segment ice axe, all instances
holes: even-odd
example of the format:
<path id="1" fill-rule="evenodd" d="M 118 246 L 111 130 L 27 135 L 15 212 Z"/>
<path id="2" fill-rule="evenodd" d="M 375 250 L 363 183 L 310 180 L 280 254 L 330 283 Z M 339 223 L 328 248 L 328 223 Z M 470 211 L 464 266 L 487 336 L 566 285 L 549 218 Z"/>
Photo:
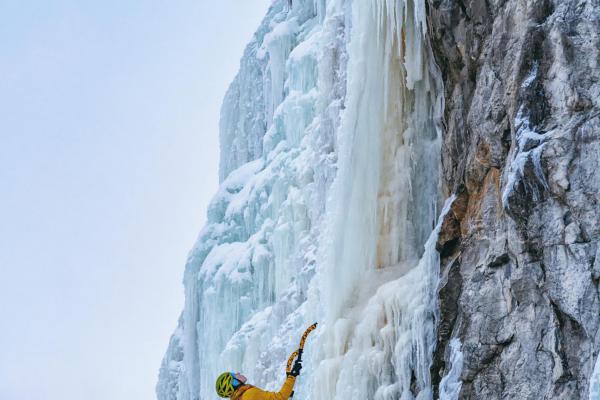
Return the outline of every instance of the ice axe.
<path id="1" fill-rule="evenodd" d="M 291 354 L 288 360 L 287 365 L 286 371 L 287 373 L 291 372 L 294 361 L 295 360 L 298 362 L 302 362 L 302 356 L 305 342 L 309 334 L 317 327 L 317 323 L 314 323 L 306 329 L 302 336 L 300 341 L 299 348 Z M 294 393 L 292 393 L 290 397 L 292 397 Z"/>

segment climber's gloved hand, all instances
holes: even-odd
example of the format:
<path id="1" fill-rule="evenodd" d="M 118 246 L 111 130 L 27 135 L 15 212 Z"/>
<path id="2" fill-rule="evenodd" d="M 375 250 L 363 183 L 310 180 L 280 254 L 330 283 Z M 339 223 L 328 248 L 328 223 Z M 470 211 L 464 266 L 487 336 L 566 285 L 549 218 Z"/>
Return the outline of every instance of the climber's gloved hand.
<path id="1" fill-rule="evenodd" d="M 289 376 L 297 377 L 299 375 L 302 368 L 302 364 L 300 361 L 296 360 L 290 372 L 287 373 L 288 377 Z"/>

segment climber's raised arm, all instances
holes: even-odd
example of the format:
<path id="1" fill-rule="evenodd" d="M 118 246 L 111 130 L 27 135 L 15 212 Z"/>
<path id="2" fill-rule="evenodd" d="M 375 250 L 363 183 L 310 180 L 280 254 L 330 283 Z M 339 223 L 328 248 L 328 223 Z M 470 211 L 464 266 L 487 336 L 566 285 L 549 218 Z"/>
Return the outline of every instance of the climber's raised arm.
<path id="1" fill-rule="evenodd" d="M 218 377 L 216 384 L 216 390 L 218 395 L 224 398 L 228 397 L 233 400 L 288 400 L 292 394 L 296 379 L 300 373 L 302 366 L 300 361 L 296 361 L 291 371 L 287 373 L 287 377 L 279 392 L 268 392 L 253 386 L 246 383 L 247 379 L 245 376 L 239 373 L 225 372 Z"/>

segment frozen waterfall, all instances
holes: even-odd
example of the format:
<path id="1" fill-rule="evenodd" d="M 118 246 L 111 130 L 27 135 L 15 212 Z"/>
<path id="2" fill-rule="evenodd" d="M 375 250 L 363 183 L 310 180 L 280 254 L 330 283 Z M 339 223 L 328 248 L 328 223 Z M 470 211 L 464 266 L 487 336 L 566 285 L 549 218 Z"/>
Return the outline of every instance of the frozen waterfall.
<path id="1" fill-rule="evenodd" d="M 296 346 L 302 330 L 316 320 L 321 323 L 307 344 L 304 369 L 296 387 L 295 398 L 320 400 L 343 399 L 432 399 L 430 367 L 435 341 L 436 288 L 438 280 L 439 256 L 435 248 L 439 228 L 438 219 L 448 208 L 452 199 L 440 210 L 440 122 L 443 105 L 439 76 L 427 39 L 425 0 L 294 0 L 290 9 L 288 0 L 276 0 L 244 53 L 239 72 L 226 95 L 221 112 L 221 185 L 209 208 L 208 221 L 189 256 L 184 276 L 185 306 L 161 367 L 157 391 L 159 400 L 205 400 L 214 398 L 214 380 L 224 370 L 242 370 L 253 384 L 270 389 L 278 388 L 284 377 L 284 362 Z"/>

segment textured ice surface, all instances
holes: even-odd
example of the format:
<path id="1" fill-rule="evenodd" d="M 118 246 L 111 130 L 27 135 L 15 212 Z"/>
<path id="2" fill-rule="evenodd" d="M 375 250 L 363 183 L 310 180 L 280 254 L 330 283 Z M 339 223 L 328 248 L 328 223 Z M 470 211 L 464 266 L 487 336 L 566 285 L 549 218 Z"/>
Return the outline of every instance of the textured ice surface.
<path id="1" fill-rule="evenodd" d="M 451 350 L 450 359 L 451 367 L 449 373 L 443 377 L 440 383 L 439 396 L 439 400 L 458 400 L 460 391 L 462 384 L 460 380 L 460 376 L 462 372 L 463 362 L 463 355 L 461 351 L 461 341 L 457 338 L 453 338 L 450 343 L 450 352 Z"/>
<path id="2" fill-rule="evenodd" d="M 321 323 L 307 344 L 304 371 L 296 387 L 297 399 L 431 399 L 429 368 L 435 339 L 435 294 L 439 261 L 436 249 L 439 190 L 440 129 L 438 125 L 443 107 L 437 69 L 431 57 L 426 35 L 425 0 L 294 1 L 290 10 L 288 0 L 276 0 L 245 52 L 239 72 L 226 95 L 221 112 L 221 186 L 209 208 L 208 221 L 189 256 L 184 276 L 185 306 L 162 365 L 157 390 L 159 400 L 202 400 L 214 398 L 214 380 L 224 370 L 244 371 L 252 383 L 270 389 L 278 388 L 284 377 L 284 362 L 296 346 L 302 330 L 316 320 Z"/>
<path id="3" fill-rule="evenodd" d="M 598 358 L 595 366 L 593 374 L 590 381 L 590 395 L 589 400 L 600 400 L 600 358 Z"/>

